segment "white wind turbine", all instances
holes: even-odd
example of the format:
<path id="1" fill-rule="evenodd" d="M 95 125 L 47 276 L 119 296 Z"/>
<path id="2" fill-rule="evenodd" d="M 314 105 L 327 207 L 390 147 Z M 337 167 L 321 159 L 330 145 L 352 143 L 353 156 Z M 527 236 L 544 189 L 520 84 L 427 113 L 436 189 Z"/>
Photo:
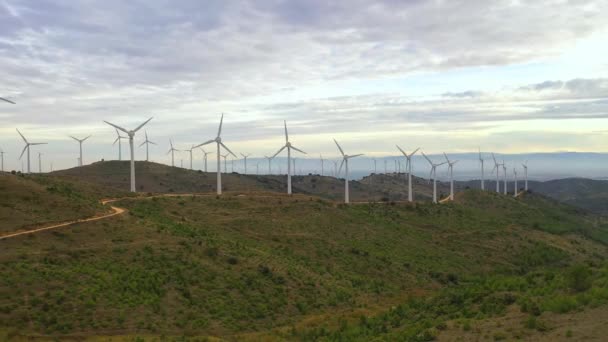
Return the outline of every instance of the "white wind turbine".
<path id="1" fill-rule="evenodd" d="M 321 176 L 325 175 L 324 174 L 324 160 L 322 155 L 320 155 L 321 167 Z"/>
<path id="2" fill-rule="evenodd" d="M 259 175 L 259 163 L 260 162 L 256 163 L 256 175 Z"/>
<path id="3" fill-rule="evenodd" d="M 503 164 L 499 164 L 496 160 L 494 153 L 492 153 L 492 157 L 495 165 L 491 172 L 494 172 L 492 171 L 496 170 L 496 192 L 499 193 L 500 193 L 500 188 L 499 171 L 499 167 Z"/>
<path id="4" fill-rule="evenodd" d="M 167 153 L 167 154 L 171 153 L 171 166 L 174 167 L 175 167 L 174 162 L 174 152 L 178 152 L 182 150 L 175 149 L 173 145 L 172 139 L 170 139 L 170 148 Z"/>
<path id="5" fill-rule="evenodd" d="M 484 159 L 483 159 L 479 148 L 479 159 L 481 167 L 481 190 L 485 190 L 484 177 Z"/>
<path id="6" fill-rule="evenodd" d="M 149 144 L 158 145 L 154 142 L 149 140 L 148 138 L 147 131 L 145 131 L 145 141 L 141 144 L 138 146 L 140 147 L 144 145 L 145 143 L 146 147 L 146 161 L 149 161 Z"/>
<path id="7" fill-rule="evenodd" d="M 291 144 L 289 140 L 288 133 L 286 125 L 286 121 L 284 121 L 285 133 L 285 137 L 286 141 L 285 145 L 278 150 L 272 157 L 273 158 L 275 157 L 286 148 L 287 148 L 287 152 L 288 156 L 287 160 L 288 170 L 287 176 L 288 180 L 287 191 L 288 194 L 292 194 L 291 177 L 291 169 L 292 165 L 291 154 L 291 149 L 293 149 L 304 154 L 306 154 L 307 153 L 295 147 Z"/>
<path id="8" fill-rule="evenodd" d="M 119 161 L 123 160 L 122 159 L 122 149 L 121 142 L 123 139 L 127 139 L 127 137 L 120 135 L 120 133 L 117 128 L 116 130 L 117 137 L 113 144 L 114 146 L 118 141 L 119 157 Z M 79 163 L 80 165 L 80 162 Z"/>
<path id="9" fill-rule="evenodd" d="M 223 122 L 223 114 L 222 114 L 218 131 L 216 138 L 208 141 L 195 147 L 201 147 L 208 144 L 215 142 L 217 145 L 217 194 L 220 195 L 222 194 L 221 175 L 221 169 L 220 158 L 222 157 L 220 151 L 221 147 L 222 147 L 231 154 L 236 157 L 236 155 L 222 142 L 221 135 L 222 128 Z M 226 160 L 224 156 L 225 165 L 226 167 Z"/>
<path id="10" fill-rule="evenodd" d="M 135 133 L 150 121 L 153 118 L 151 117 L 131 131 L 111 123 L 107 121 L 103 121 L 113 127 L 124 132 L 128 135 L 129 139 L 130 153 L 131 158 L 130 161 L 130 192 L 136 192 L 135 181 L 135 171 L 134 150 L 133 141 Z"/>
<path id="11" fill-rule="evenodd" d="M 524 189 L 527 193 L 528 189 L 528 167 L 527 165 L 528 161 L 522 164 L 522 165 L 524 169 L 524 178 L 525 182 L 524 185 Z"/>
<path id="12" fill-rule="evenodd" d="M 0 171 L 4 172 L 4 154 L 7 152 L 4 152 L 0 147 L 0 160 L 1 162 Z"/>
<path id="13" fill-rule="evenodd" d="M 73 136 L 69 136 L 73 139 L 78 142 L 79 142 L 79 151 L 80 155 L 79 160 L 79 166 L 82 166 L 83 164 L 83 160 L 82 143 L 85 141 L 92 136 L 90 135 L 82 139 L 79 139 Z"/>
<path id="14" fill-rule="evenodd" d="M 12 101 L 5 98 L 0 97 L 0 100 L 11 104 L 16 104 L 16 103 Z"/>
<path id="15" fill-rule="evenodd" d="M 349 170 L 348 163 L 349 159 L 353 158 L 364 155 L 362 154 L 350 155 L 346 155 L 336 140 L 334 138 L 334 141 L 338 148 L 342 156 L 342 161 L 339 168 L 338 172 L 339 174 L 341 170 L 343 165 L 345 166 L 345 194 L 344 201 L 345 203 L 349 203 Z"/>
<path id="16" fill-rule="evenodd" d="M 207 166 L 208 154 L 212 154 L 214 152 L 209 152 L 205 151 L 202 147 L 200 149 L 204 155 L 204 172 L 207 172 Z"/>
<path id="17" fill-rule="evenodd" d="M 244 174 L 247 174 L 247 158 L 252 154 L 246 154 L 240 153 L 244 160 Z"/>
<path id="18" fill-rule="evenodd" d="M 193 150 L 198 147 L 195 147 L 193 144 L 190 149 L 184 150 L 188 152 L 189 152 L 190 160 L 190 170 L 193 170 Z"/>
<path id="19" fill-rule="evenodd" d="M 221 155 L 221 156 L 224 160 L 224 173 L 227 173 L 227 157 L 231 154 L 227 153 L 225 155 Z"/>
<path id="20" fill-rule="evenodd" d="M 408 201 L 411 202 L 413 201 L 412 180 L 412 164 L 411 160 L 412 156 L 421 148 L 418 148 L 415 150 L 410 154 L 409 155 L 405 152 L 397 145 L 396 146 L 404 156 L 406 159 L 406 171 L 408 174 Z"/>
<path id="21" fill-rule="evenodd" d="M 28 175 L 31 171 L 30 164 L 30 146 L 48 144 L 46 143 L 32 143 L 28 142 L 26 138 L 22 135 L 20 131 L 17 128 L 17 131 L 22 138 L 26 144 L 19 158 L 20 160 L 23 156 L 27 149 L 27 171 Z"/>
<path id="22" fill-rule="evenodd" d="M 517 169 L 515 168 L 513 169 L 514 175 L 514 197 L 517 197 L 518 193 L 518 179 L 517 174 L 518 176 Z"/>
<path id="23" fill-rule="evenodd" d="M 273 158 L 273 157 L 264 156 L 264 158 L 268 160 L 268 173 L 269 175 L 272 174 L 271 169 L 271 162 Z"/>
<path id="24" fill-rule="evenodd" d="M 422 154 L 429 163 L 431 166 L 430 176 L 429 177 L 433 179 L 433 203 L 437 203 L 436 173 L 436 168 L 442 165 L 447 163 L 445 162 L 438 164 L 433 163 L 422 151 Z M 429 181 L 430 183 L 430 178 Z"/>
<path id="25" fill-rule="evenodd" d="M 374 163 L 374 174 L 377 174 L 377 161 L 374 157 L 373 161 Z"/>
<path id="26" fill-rule="evenodd" d="M 42 158 L 41 160 L 42 153 L 40 152 L 38 152 L 38 159 L 39 173 L 42 173 Z"/>
<path id="27" fill-rule="evenodd" d="M 507 168 L 503 158 L 502 168 L 503 166 L 504 178 L 504 195 L 507 195 Z"/>
<path id="28" fill-rule="evenodd" d="M 451 162 L 445 153 L 444 152 L 444 156 L 447 162 L 449 171 L 450 179 L 450 200 L 454 201 L 454 191 L 453 172 L 453 165 L 457 163 L 459 161 L 458 160 Z"/>

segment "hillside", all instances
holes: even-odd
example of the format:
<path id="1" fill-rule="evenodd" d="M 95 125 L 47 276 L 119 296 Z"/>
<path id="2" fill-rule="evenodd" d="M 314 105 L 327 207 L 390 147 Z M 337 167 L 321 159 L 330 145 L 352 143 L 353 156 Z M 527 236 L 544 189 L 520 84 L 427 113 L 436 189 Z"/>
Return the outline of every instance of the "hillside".
<path id="1" fill-rule="evenodd" d="M 184 169 L 150 162 L 136 162 L 136 175 L 138 191 L 143 192 L 163 193 L 216 192 L 216 173 L 206 173 L 201 171 Z M 391 174 L 387 175 L 373 175 L 365 178 L 360 181 L 350 181 L 351 201 L 366 201 L 370 200 L 381 201 L 398 201 L 407 199 L 407 181 L 404 174 Z M 86 166 L 53 172 L 51 175 L 67 179 L 77 179 L 119 189 L 129 189 L 129 161 L 106 161 L 91 164 Z M 235 173 L 222 174 L 223 191 L 261 191 L 286 192 L 286 175 L 246 175 Z M 326 176 L 312 175 L 302 176 L 292 176 L 292 187 L 294 193 L 317 195 L 328 199 L 337 200 L 343 199 L 344 193 L 344 180 Z M 413 181 L 416 198 L 421 201 L 429 201 L 432 197 L 432 185 L 426 180 L 414 177 Z M 438 193 L 444 198 L 449 192 L 448 184 L 438 182 Z"/>
<path id="2" fill-rule="evenodd" d="M 114 204 L 129 209 L 129 214 L 103 221 L 77 224 L 68 228 L 0 241 L 0 273 L 0 321 L 3 325 L 0 336 L 17 340 L 35 335 L 54 337 L 121 336 L 129 340 L 137 336 L 213 336 L 228 340 L 369 340 L 373 335 L 389 340 L 414 340 L 418 336 L 437 336 L 440 325 L 455 319 L 466 320 L 471 324 L 501 316 L 507 308 L 516 307 L 528 316 L 531 305 L 542 313 L 559 311 L 551 300 L 562 298 L 569 303 L 566 311 L 585 308 L 592 300 L 597 305 L 608 302 L 606 265 L 608 230 L 605 222 L 564 205 L 531 194 L 518 199 L 470 190 L 458 195 L 456 201 L 445 205 L 380 203 L 344 206 L 306 195 L 287 196 L 264 192 L 233 193 L 222 197 L 208 196 L 137 199 L 128 199 Z M 565 271 L 578 266 L 591 273 L 588 286 L 580 291 L 588 300 L 571 299 Z M 534 288 L 547 288 L 535 293 Z"/>

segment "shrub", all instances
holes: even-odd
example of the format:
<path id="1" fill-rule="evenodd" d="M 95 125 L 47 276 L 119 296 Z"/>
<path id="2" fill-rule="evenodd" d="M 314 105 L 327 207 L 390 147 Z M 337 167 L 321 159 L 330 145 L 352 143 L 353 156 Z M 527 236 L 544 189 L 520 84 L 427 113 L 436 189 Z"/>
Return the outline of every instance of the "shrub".
<path id="1" fill-rule="evenodd" d="M 591 286 L 591 271 L 587 266 L 583 265 L 576 265 L 571 268 L 568 272 L 566 277 L 568 286 L 571 289 L 577 292 L 582 292 L 588 290 Z"/>

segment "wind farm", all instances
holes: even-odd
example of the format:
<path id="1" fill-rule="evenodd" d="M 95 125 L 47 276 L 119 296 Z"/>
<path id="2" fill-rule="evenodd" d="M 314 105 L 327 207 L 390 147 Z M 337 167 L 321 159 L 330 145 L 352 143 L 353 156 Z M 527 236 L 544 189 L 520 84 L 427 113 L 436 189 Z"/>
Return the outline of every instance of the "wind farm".
<path id="1" fill-rule="evenodd" d="M 0 172 L 0 342 L 93 341 L 141 342 L 232 341 L 358 341 L 604 341 L 608 335 L 608 101 L 608 66 L 604 58 L 608 36 L 608 5 L 600 1 L 413 2 L 409 1 L 243 1 L 231 2 L 163 1 L 47 2 L 2 0 L 0 10 Z"/>

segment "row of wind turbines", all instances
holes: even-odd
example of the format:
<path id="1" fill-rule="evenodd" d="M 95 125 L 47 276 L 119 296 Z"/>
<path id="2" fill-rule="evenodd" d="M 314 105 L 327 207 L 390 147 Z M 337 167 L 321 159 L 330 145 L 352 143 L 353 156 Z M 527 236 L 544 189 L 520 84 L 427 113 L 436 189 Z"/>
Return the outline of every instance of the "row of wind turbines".
<path id="1" fill-rule="evenodd" d="M 207 156 L 212 153 L 204 150 L 203 146 L 216 143 L 217 169 L 217 194 L 222 195 L 222 182 L 221 159 L 224 158 L 224 172 L 227 172 L 226 159 L 229 155 L 237 157 L 224 143 L 221 137 L 223 122 L 223 115 L 222 113 L 216 137 L 197 145 L 192 145 L 190 149 L 179 150 L 174 147 L 172 139 L 170 142 L 170 148 L 167 154 L 171 154 L 171 165 L 175 166 L 174 153 L 178 151 L 190 152 L 190 168 L 192 168 L 193 150 L 199 148 L 203 151 L 205 172 L 207 172 Z M 103 121 L 115 129 L 117 137 L 113 144 L 119 143 L 119 159 L 122 160 L 121 141 L 128 139 L 130 151 L 130 191 L 136 192 L 134 148 L 134 135 L 153 119 L 150 118 L 134 129 L 130 130 L 107 121 Z M 272 156 L 264 156 L 268 160 L 269 174 L 271 167 L 271 161 L 283 151 L 287 149 L 287 194 L 292 195 L 292 165 L 295 170 L 295 158 L 292 158 L 292 150 L 303 154 L 307 153 L 293 145 L 290 141 L 286 121 L 284 121 L 285 144 Z M 433 161 L 422 151 L 421 153 L 431 166 L 429 180 L 433 182 L 433 202 L 437 204 L 437 187 L 436 176 L 437 168 L 447 164 L 450 181 L 450 191 L 449 200 L 454 200 L 454 188 L 453 169 L 458 160 L 453 161 L 444 153 L 445 161 L 438 163 Z M 349 160 L 364 154 L 347 155 L 338 142 L 334 139 L 341 156 L 341 162 L 335 176 L 338 176 L 344 167 L 344 203 L 350 203 L 349 182 Z M 396 144 L 397 149 L 402 153 L 405 158 L 406 164 L 405 168 L 408 176 L 408 201 L 413 202 L 412 175 L 412 158 L 420 149 L 419 147 L 409 154 Z M 507 195 L 507 168 L 505 163 L 498 163 L 492 152 L 494 167 L 491 172 L 496 171 L 496 191 L 500 193 L 499 178 L 499 171 L 502 166 L 504 173 L 504 194 Z M 30 146 L 47 144 L 38 142 L 29 142 L 17 128 L 17 131 L 25 143 L 20 160 L 27 151 L 27 171 L 30 172 Z M 79 143 L 79 166 L 83 166 L 83 159 L 82 144 L 91 137 L 90 135 L 84 138 L 70 137 Z M 479 159 L 481 167 L 481 189 L 485 191 L 484 159 L 479 151 Z M 146 146 L 146 160 L 149 160 L 149 144 L 158 145 L 149 139 L 145 131 L 145 139 L 139 146 Z M 527 162 L 523 164 L 525 179 L 525 190 L 528 191 L 527 172 Z M 518 196 L 517 177 L 517 169 L 514 168 L 515 184 L 514 196 Z M 247 173 L 247 159 L 250 155 L 241 153 L 245 166 L 245 173 Z M 321 155 L 321 170 L 323 175 L 324 160 Z M 227 153 L 222 155 L 222 149 Z M 126 136 L 120 134 L 126 132 Z M 3 151 L 2 153 L 2 165 L 3 163 Z"/>

